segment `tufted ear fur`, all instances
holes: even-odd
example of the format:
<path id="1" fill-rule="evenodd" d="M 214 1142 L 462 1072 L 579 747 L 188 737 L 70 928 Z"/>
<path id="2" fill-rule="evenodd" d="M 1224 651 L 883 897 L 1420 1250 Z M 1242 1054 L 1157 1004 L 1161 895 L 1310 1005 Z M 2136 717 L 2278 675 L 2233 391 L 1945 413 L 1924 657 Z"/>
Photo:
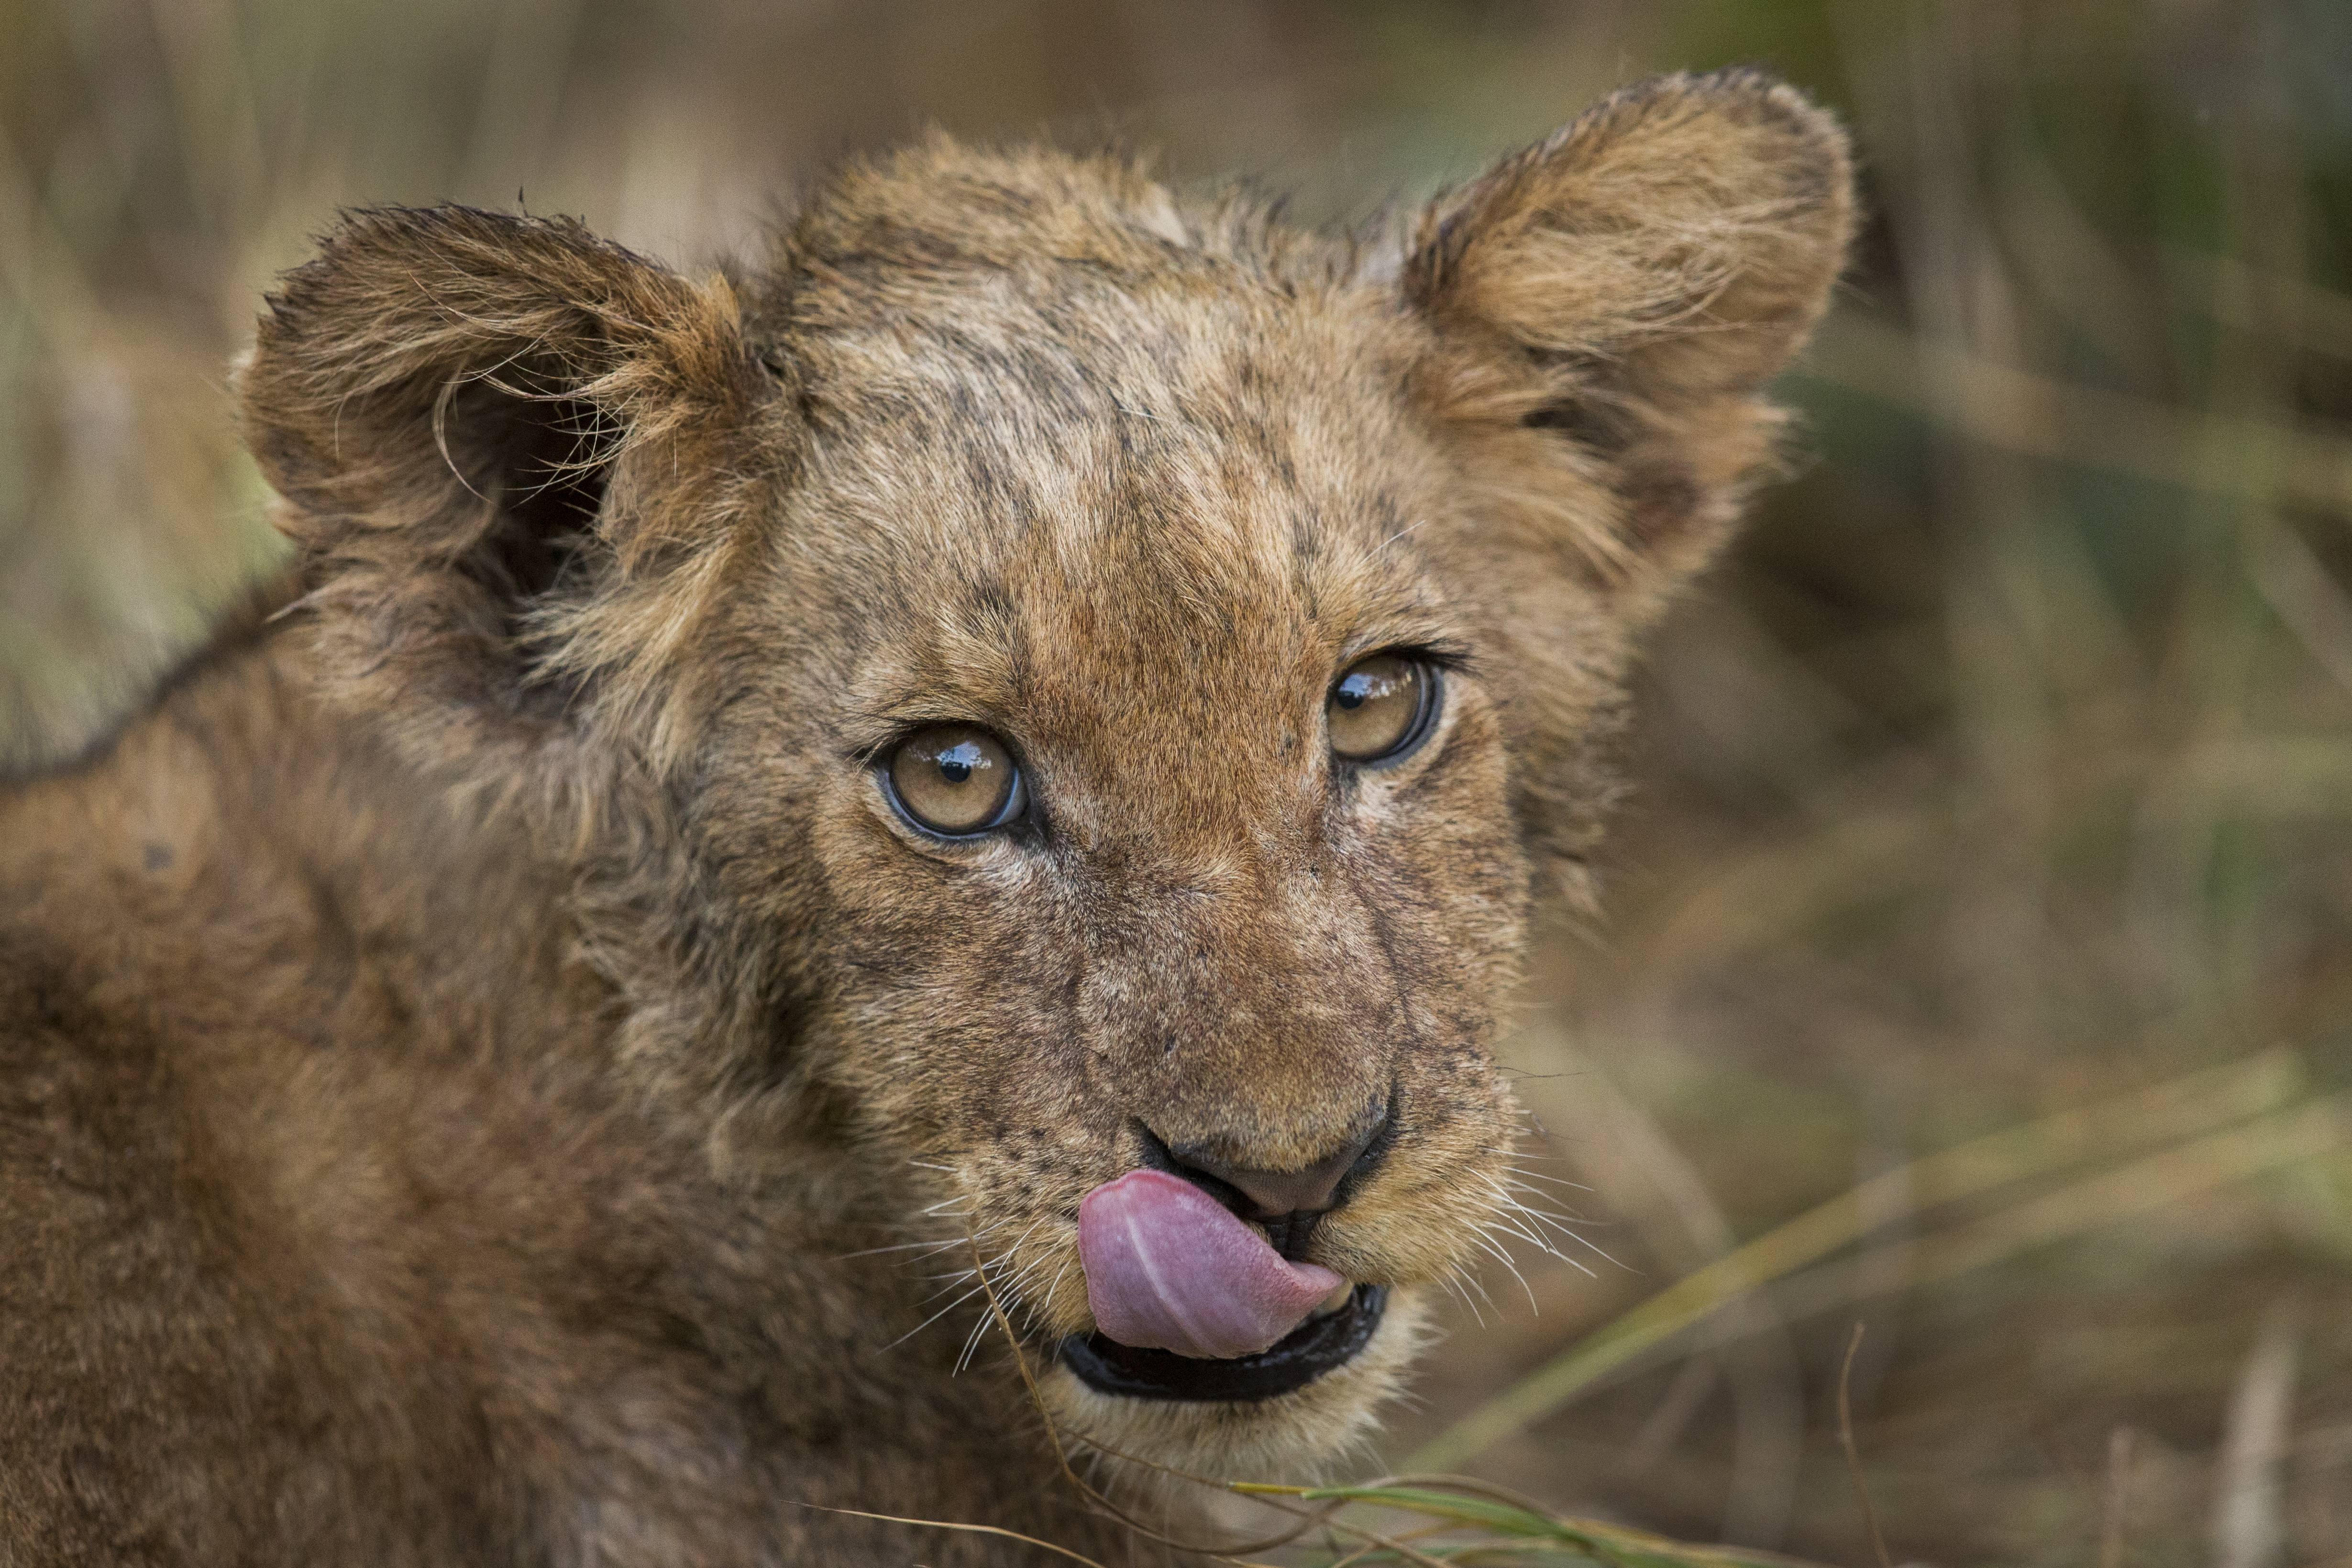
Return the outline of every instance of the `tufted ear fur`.
<path id="1" fill-rule="evenodd" d="M 247 440 L 282 501 L 276 521 L 300 548 L 318 671 L 329 696 L 376 715 L 416 762 L 500 790 L 571 788 L 577 738 L 601 721 L 627 724 L 641 755 L 677 747 L 689 700 L 665 674 L 730 558 L 739 519 L 756 500 L 760 375 L 740 338 L 733 296 L 723 280 L 698 285 L 591 236 L 578 224 L 446 207 L 357 212 L 274 295 L 239 381 Z"/>
<path id="2" fill-rule="evenodd" d="M 1756 396 L 1811 331 L 1842 268 L 1853 221 L 1850 159 L 1841 129 L 1792 89 L 1752 71 L 1659 78 L 1615 94 L 1549 139 L 1423 213 L 1402 279 L 1408 295 L 1447 345 L 1430 395 L 1479 450 L 1467 469 L 1520 510 L 1549 514 L 1547 532 L 1572 546 L 1597 584 L 1648 600 L 1711 555 L 1734 522 L 1742 485 L 1769 455 L 1778 418 Z M 1528 442 L 1528 429 L 1551 433 L 1551 441 Z"/>

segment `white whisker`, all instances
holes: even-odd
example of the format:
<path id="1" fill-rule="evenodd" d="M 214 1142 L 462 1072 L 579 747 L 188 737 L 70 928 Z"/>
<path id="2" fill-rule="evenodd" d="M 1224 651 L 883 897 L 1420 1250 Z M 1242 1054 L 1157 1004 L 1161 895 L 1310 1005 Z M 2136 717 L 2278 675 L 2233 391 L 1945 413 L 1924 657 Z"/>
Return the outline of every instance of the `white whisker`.
<path id="1" fill-rule="evenodd" d="M 1030 1321 L 1034 1326 L 1037 1307 L 1050 1306 L 1056 1294 L 1075 1253 L 1066 1251 L 1052 1280 L 1037 1303 L 1031 1308 Z"/>
<path id="2" fill-rule="evenodd" d="M 951 1375 L 959 1375 L 971 1363 L 993 1320 L 993 1312 L 983 1310 L 977 1317 L 974 1324 L 964 1343 L 951 1370 Z"/>
<path id="3" fill-rule="evenodd" d="M 967 1300 L 981 1293 L 982 1287 L 975 1285 L 940 1309 L 914 1328 L 882 1348 L 883 1352 L 893 1349 L 921 1331 Z"/>
<path id="4" fill-rule="evenodd" d="M 961 1237 L 947 1241 L 923 1240 L 859 1250 L 835 1256 L 830 1260 L 842 1261 L 922 1248 L 927 1248 L 935 1253 L 961 1244 Z"/>
<path id="5" fill-rule="evenodd" d="M 1506 1251 L 1491 1239 L 1486 1226 L 1483 1225 L 1473 1225 L 1472 1235 L 1475 1242 L 1500 1262 L 1521 1285 L 1528 1297 L 1532 1310 L 1540 1311 L 1534 1292 Z"/>
<path id="6" fill-rule="evenodd" d="M 1485 1328 L 1485 1318 L 1465 1287 L 1462 1272 L 1458 1268 L 1448 1272 L 1442 1281 L 1445 1287 L 1460 1299 L 1479 1327 Z"/>

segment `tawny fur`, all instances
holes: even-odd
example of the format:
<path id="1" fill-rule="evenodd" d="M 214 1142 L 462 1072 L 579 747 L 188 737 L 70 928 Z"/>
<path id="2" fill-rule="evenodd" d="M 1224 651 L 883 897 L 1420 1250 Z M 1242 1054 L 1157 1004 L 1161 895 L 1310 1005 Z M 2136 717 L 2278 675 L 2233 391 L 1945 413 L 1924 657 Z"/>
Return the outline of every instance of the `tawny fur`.
<path id="1" fill-rule="evenodd" d="M 1820 312 L 1848 239 L 1851 179 L 1838 131 L 1787 88 L 1737 73 L 1635 87 L 1394 231 L 1334 238 L 1288 232 L 1245 202 L 1186 205 L 1121 159 L 929 143 L 837 174 L 756 261 L 692 282 L 567 225 L 446 208 L 356 213 L 273 300 L 240 381 L 247 430 L 299 562 L 89 757 L 0 795 L 0 1559 L 12 1563 L 969 1563 L 1013 1561 L 1013 1545 L 822 1512 L 847 1508 L 1005 1526 L 1115 1558 L 1143 1550 L 1078 1508 L 969 1276 L 982 1258 L 1062 1425 L 1101 1446 L 1202 1471 L 1298 1475 L 1343 1454 L 1398 1382 L 1430 1287 L 1466 1266 L 1498 1203 L 1515 1112 L 1488 1050 L 1531 897 L 1586 898 L 1632 639 L 1724 539 L 1776 430 L 1761 392 Z M 1285 1170 L 1318 1161 L 1387 1098 L 1398 1136 L 1307 1256 L 1398 1297 L 1364 1356 L 1297 1393 L 1253 1405 L 1147 1405 L 1093 1393 L 1052 1362 L 1052 1342 L 1091 1325 L 1074 1246 L 1077 1199 L 1139 1161 L 1137 1128 Z M 874 771 L 896 736 L 940 720 L 985 724 L 1018 748 L 1037 806 L 1032 828 L 969 844 L 928 839 L 892 813 Z M 1341 768 L 1321 736 L 1325 692 L 1353 658 L 1404 646 L 1448 664 L 1438 732 L 1396 769 Z"/>

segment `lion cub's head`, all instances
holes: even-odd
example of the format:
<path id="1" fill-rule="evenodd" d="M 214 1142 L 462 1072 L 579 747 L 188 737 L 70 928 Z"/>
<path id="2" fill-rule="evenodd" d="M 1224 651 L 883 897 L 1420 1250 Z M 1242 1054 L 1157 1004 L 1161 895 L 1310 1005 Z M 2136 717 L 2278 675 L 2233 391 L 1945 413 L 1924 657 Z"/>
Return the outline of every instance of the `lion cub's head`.
<path id="1" fill-rule="evenodd" d="M 415 763 L 487 795 L 583 866 L 584 930 L 633 1005 L 618 1057 L 753 1181 L 768 1146 L 849 1145 L 903 1213 L 976 1236 L 1002 1301 L 1034 1340 L 1057 1416 L 1111 1447 L 1220 1470 L 1311 1461 L 1360 1430 L 1412 1346 L 1423 1292 L 1465 1265 L 1502 1211 L 1514 1109 L 1489 1051 L 1531 891 L 1547 879 L 1580 895 L 1632 636 L 1724 537 L 1774 425 L 1759 395 L 1822 308 L 1848 237 L 1849 175 L 1838 132 L 1788 89 L 1734 74 L 1648 83 L 1377 238 L 1302 236 L 1244 202 L 1187 206 L 1124 162 L 929 144 L 830 181 L 756 267 L 693 283 L 564 225 L 446 209 L 359 215 L 285 285 L 243 381 L 250 437 L 308 553 L 310 634 L 329 699 L 373 717 Z M 772 1181 L 779 1205 L 822 1196 Z"/>

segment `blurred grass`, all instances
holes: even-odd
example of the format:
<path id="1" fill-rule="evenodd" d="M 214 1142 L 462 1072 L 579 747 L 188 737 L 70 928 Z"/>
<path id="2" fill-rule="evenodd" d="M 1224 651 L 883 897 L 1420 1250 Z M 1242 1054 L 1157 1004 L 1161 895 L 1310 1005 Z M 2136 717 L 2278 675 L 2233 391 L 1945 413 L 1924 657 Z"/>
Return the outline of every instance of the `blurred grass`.
<path id="1" fill-rule="evenodd" d="M 0 735 L 17 756 L 68 751 L 277 552 L 231 427 L 224 377 L 268 283 L 346 203 L 454 199 L 577 214 L 621 241 L 690 265 L 740 244 L 813 167 L 934 121 L 971 137 L 1121 135 L 1160 148 L 1174 179 L 1254 169 L 1323 219 L 1459 177 L 1643 71 L 1759 60 L 1844 111 L 1863 150 L 1874 216 L 1839 316 L 1789 386 L 1811 456 L 1731 561 L 1670 623 L 1651 663 L 1609 930 L 1539 937 L 1508 1056 L 1549 1139 L 1530 1158 L 1590 1220 L 1595 1278 L 1540 1257 L 1456 1321 L 1383 1447 L 1406 1455 L 1517 1387 L 1524 1416 L 1470 1467 L 1559 1510 L 1853 1563 L 1872 1560 L 1835 1427 L 1833 1390 L 1853 1317 L 1870 1324 L 1852 1371 L 1855 1445 L 1891 1550 L 1937 1563 L 2315 1564 L 2352 1558 L 2352 1166 L 2326 1107 L 2352 1076 L 2352 8 L 2323 0 L 1692 0 L 1663 5 L 1303 0 L 877 0 L 318 4 L 309 0 L 0 0 Z M 1824 1213 L 1845 1251 L 1774 1286 L 1706 1297 L 1713 1312 L 1556 1401 L 1525 1392 L 1677 1279 L 1727 1279 Z M 2034 1125 L 2083 1140 L 1965 1198 L 1937 1175 Z"/>
<path id="2" fill-rule="evenodd" d="M 2301 1075 L 2293 1058 L 2273 1053 L 2096 1108 L 2064 1111 L 2023 1127 L 1986 1135 L 1880 1174 L 1728 1252 L 1583 1340 L 1423 1446 L 1404 1462 L 1413 1471 L 1454 1469 L 1733 1302 L 1766 1287 L 1814 1283 L 1812 1310 L 1843 1304 L 1868 1284 L 1863 1269 L 1800 1277 L 1799 1272 L 1864 1239 L 1897 1209 L 1913 1215 L 2046 1175 L 2067 1165 L 2265 1112 L 2262 1121 L 2095 1172 L 2055 1191 L 2012 1202 L 1943 1235 L 1900 1244 L 1925 1253 L 1902 1264 L 1906 1283 L 1923 1283 L 1994 1263 L 2027 1247 L 2121 1218 L 2200 1190 L 2342 1145 L 2347 1103 L 2336 1098 L 2282 1113 L 2278 1102 L 2298 1086 Z"/>

